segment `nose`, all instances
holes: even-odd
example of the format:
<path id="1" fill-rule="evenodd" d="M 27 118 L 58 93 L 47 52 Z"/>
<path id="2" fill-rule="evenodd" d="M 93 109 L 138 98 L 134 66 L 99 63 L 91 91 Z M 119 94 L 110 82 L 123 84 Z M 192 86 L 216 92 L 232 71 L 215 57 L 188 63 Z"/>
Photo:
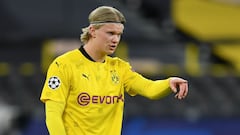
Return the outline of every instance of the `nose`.
<path id="1" fill-rule="evenodd" d="M 114 43 L 118 43 L 120 40 L 120 36 L 118 35 L 113 35 L 112 42 Z"/>

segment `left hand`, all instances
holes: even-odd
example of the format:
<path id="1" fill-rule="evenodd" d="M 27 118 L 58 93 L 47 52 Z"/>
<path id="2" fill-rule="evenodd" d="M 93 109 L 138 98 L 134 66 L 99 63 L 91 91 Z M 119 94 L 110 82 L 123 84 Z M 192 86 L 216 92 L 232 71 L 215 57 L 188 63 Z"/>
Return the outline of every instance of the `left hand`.
<path id="1" fill-rule="evenodd" d="M 175 77 L 170 77 L 169 84 L 170 82 L 170 87 L 175 94 L 176 92 L 175 98 L 182 99 L 183 99 L 187 96 L 188 92 L 188 84 L 187 80 L 181 79 L 183 78 Z"/>

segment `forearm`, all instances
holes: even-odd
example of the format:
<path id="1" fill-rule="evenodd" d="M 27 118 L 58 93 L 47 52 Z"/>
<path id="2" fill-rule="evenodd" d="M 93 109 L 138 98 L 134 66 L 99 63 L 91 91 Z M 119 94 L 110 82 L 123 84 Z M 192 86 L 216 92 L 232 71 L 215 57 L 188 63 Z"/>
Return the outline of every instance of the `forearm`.
<path id="1" fill-rule="evenodd" d="M 57 102 L 49 100 L 50 101 L 46 101 L 45 105 L 46 109 L 46 124 L 50 135 L 66 135 L 66 133 L 64 125 L 62 119 L 62 113 L 64 109 L 64 104 Z"/>
<path id="2" fill-rule="evenodd" d="M 154 81 L 147 79 L 141 76 L 137 76 L 136 78 L 132 80 L 130 89 L 129 93 L 135 93 L 151 99 L 158 99 L 163 97 L 171 93 L 172 92 L 170 88 L 169 79 L 160 80 Z M 136 94 L 131 94 L 134 95 Z"/>
<path id="3" fill-rule="evenodd" d="M 166 96 L 172 92 L 170 88 L 169 81 L 169 79 L 164 79 L 166 80 L 160 80 L 154 81 L 148 84 L 148 86 L 147 86 L 145 91 L 143 92 L 144 96 L 149 98 L 152 99 L 158 99 Z"/>

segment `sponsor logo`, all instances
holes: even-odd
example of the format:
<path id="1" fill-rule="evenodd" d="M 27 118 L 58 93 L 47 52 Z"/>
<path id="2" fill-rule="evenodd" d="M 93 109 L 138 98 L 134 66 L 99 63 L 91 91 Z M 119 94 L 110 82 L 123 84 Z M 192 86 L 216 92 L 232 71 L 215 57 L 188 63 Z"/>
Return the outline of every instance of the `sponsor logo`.
<path id="1" fill-rule="evenodd" d="M 124 99 L 122 94 L 117 96 L 115 95 L 116 96 L 111 96 L 107 95 L 107 96 L 91 95 L 87 94 L 89 93 L 83 92 L 81 93 L 80 93 L 77 99 L 77 100 L 79 104 L 79 105 L 84 106 L 86 106 L 91 103 L 94 104 L 114 104 L 120 102 L 124 102 Z"/>

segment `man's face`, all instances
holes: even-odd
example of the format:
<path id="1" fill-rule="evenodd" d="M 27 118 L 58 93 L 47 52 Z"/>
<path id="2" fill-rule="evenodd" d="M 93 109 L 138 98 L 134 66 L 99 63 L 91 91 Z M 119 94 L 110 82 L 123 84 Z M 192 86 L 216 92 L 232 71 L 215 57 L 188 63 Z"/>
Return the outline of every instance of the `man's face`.
<path id="1" fill-rule="evenodd" d="M 114 53 L 120 41 L 121 37 L 122 34 L 124 29 L 124 25 L 120 23 L 106 23 L 98 29 L 95 29 L 93 33 L 95 38 L 94 37 L 94 41 L 96 45 L 97 46 L 95 46 L 98 51 L 104 55 L 109 55 Z"/>

